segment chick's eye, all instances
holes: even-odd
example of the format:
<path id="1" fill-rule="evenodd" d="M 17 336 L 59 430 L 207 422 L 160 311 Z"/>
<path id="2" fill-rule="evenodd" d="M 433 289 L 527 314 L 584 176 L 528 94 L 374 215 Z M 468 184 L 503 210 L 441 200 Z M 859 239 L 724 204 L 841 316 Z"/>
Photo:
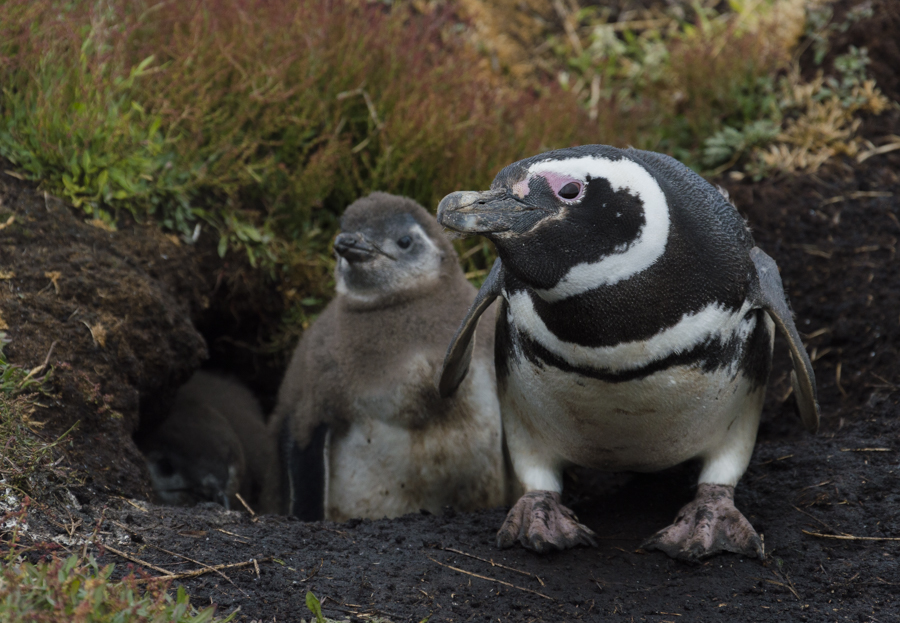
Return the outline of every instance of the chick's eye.
<path id="1" fill-rule="evenodd" d="M 562 198 L 570 200 L 576 198 L 580 192 L 581 188 L 581 185 L 575 182 L 570 182 L 565 185 L 559 189 L 558 194 Z"/>
<path id="2" fill-rule="evenodd" d="M 402 249 L 406 249 L 410 247 L 412 240 L 410 236 L 402 236 L 397 242 L 398 247 Z"/>

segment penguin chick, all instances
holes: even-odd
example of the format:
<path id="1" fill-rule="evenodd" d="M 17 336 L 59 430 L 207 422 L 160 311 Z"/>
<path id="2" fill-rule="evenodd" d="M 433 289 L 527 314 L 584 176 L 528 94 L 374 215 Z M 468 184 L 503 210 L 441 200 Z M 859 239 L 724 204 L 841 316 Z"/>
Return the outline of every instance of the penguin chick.
<path id="1" fill-rule="evenodd" d="M 595 537 L 560 501 L 563 468 L 574 464 L 608 470 L 656 471 L 693 459 L 703 463 L 696 498 L 679 512 L 674 524 L 654 535 L 643 547 L 660 549 L 676 558 L 696 560 L 723 550 L 761 557 L 760 537 L 733 504 L 734 487 L 750 461 L 771 365 L 774 325 L 787 337 L 794 366 L 792 380 L 803 424 L 813 432 L 819 425 L 813 370 L 794 324 L 774 261 L 758 248 L 734 206 L 708 182 L 671 157 L 651 152 L 590 145 L 545 153 L 507 166 L 497 176 L 488 192 L 456 192 L 441 200 L 437 220 L 451 230 L 482 234 L 495 243 L 499 257 L 450 348 L 439 381 L 442 395 L 451 395 L 468 364 L 467 329 L 487 303 L 498 296 L 496 363 L 504 431 L 515 474 L 526 493 L 511 509 L 496 538 L 501 548 L 518 542 L 539 552 L 595 542 Z"/>
<path id="2" fill-rule="evenodd" d="M 393 517 L 423 509 L 437 514 L 445 505 L 464 510 L 501 505 L 505 500 L 501 426 L 492 360 L 493 322 L 481 323 L 471 356 L 471 370 L 451 399 L 442 400 L 433 384 L 447 344 L 476 294 L 460 269 L 455 251 L 432 216 L 422 206 L 407 198 L 376 192 L 349 205 L 341 220 L 341 232 L 334 241 L 336 296 L 302 337 L 283 379 L 270 428 L 280 435 L 283 511 L 305 520 Z"/>
<path id="3" fill-rule="evenodd" d="M 220 502 L 226 509 L 243 509 L 237 494 L 253 507 L 258 507 L 263 482 L 270 474 L 275 457 L 275 445 L 268 433 L 260 406 L 250 391 L 236 380 L 199 370 L 178 392 L 173 411 L 162 425 L 142 442 L 154 489 L 165 504 L 188 506 L 204 501 Z"/>

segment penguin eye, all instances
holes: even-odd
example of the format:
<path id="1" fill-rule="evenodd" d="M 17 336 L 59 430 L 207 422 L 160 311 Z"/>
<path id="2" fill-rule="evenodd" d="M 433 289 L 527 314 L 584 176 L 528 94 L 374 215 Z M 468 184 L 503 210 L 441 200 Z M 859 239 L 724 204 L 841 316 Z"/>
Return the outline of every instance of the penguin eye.
<path id="1" fill-rule="evenodd" d="M 398 247 L 402 249 L 406 249 L 410 247 L 412 240 L 410 236 L 402 236 L 397 242 Z"/>
<path id="2" fill-rule="evenodd" d="M 581 185 L 575 182 L 570 182 L 565 185 L 558 190 L 558 195 L 564 199 L 570 200 L 576 198 L 580 192 L 581 188 Z"/>

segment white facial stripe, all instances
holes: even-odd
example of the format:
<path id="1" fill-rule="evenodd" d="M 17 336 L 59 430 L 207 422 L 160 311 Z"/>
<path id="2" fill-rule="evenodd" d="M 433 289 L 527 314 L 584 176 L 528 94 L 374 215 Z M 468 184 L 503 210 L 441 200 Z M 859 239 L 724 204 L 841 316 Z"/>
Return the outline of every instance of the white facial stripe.
<path id="1" fill-rule="evenodd" d="M 596 262 L 579 264 L 570 269 L 556 286 L 547 290 L 536 290 L 539 296 L 548 301 L 553 302 L 584 293 L 600 286 L 611 285 L 628 278 L 650 267 L 665 251 L 670 225 L 669 210 L 665 195 L 655 178 L 642 165 L 630 160 L 612 160 L 600 157 L 584 157 L 564 160 L 549 160 L 536 163 L 529 168 L 529 175 L 551 172 L 575 177 L 587 183 L 587 177 L 607 179 L 614 191 L 625 189 L 642 200 L 644 207 L 645 224 L 636 239 L 625 248 Z"/>
<path id="2" fill-rule="evenodd" d="M 438 278 L 440 270 L 441 254 L 437 246 L 418 224 L 414 224 L 411 229 L 430 248 L 422 262 L 417 264 L 411 269 L 400 273 L 392 285 L 392 290 L 396 291 L 415 288 L 427 282 Z"/>
<path id="3" fill-rule="evenodd" d="M 626 342 L 606 347 L 588 347 L 561 340 L 550 331 L 537 313 L 527 292 L 518 292 L 506 297 L 509 303 L 509 314 L 516 327 L 573 366 L 610 370 L 614 372 L 621 372 L 642 367 L 671 355 L 687 351 L 716 335 L 725 341 L 739 328 L 748 333 L 752 326 L 740 326 L 750 307 L 746 301 L 740 310 L 730 311 L 717 304 L 711 304 L 694 314 L 685 314 L 677 324 L 663 330 L 646 340 Z"/>

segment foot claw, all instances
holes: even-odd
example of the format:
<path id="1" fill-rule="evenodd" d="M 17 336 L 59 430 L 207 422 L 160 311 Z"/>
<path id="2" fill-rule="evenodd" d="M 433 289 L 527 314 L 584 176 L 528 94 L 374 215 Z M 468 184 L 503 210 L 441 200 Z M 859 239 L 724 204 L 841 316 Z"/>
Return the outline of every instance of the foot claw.
<path id="1" fill-rule="evenodd" d="M 645 549 L 658 549 L 673 558 L 691 561 L 696 561 L 720 552 L 732 552 L 755 558 L 763 558 L 762 543 L 757 533 L 746 518 L 735 507 L 733 501 L 734 487 L 704 483 L 699 486 L 695 499 L 680 510 L 673 524 L 650 537 L 641 547 Z"/>
<path id="2" fill-rule="evenodd" d="M 497 545 L 501 548 L 511 547 L 517 541 L 527 548 L 540 553 L 571 548 L 579 545 L 596 546 L 595 534 L 585 526 L 579 523 L 573 512 L 561 504 L 559 493 L 544 491 L 531 491 L 522 496 L 511 509 L 497 534 Z"/>

